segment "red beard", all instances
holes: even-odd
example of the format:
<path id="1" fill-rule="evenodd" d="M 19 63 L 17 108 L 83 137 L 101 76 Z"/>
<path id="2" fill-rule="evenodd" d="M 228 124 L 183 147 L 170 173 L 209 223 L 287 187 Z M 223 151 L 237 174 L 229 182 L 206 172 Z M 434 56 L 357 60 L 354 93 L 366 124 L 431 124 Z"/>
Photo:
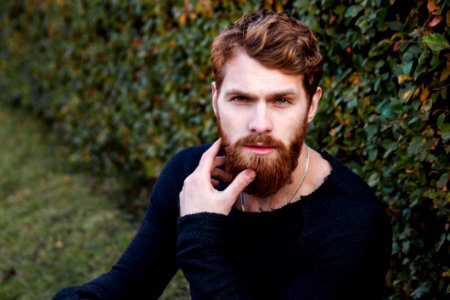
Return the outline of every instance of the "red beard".
<path id="1" fill-rule="evenodd" d="M 264 198 L 273 195 L 277 192 L 284 186 L 292 182 L 292 174 L 298 164 L 298 159 L 301 151 L 308 125 L 305 118 L 304 122 L 299 127 L 294 137 L 288 145 L 265 134 L 255 134 L 240 139 L 234 144 L 230 144 L 228 138 L 221 128 L 219 116 L 217 120 L 217 125 L 222 141 L 222 146 L 225 152 L 226 159 L 225 170 L 231 174 L 234 179 L 242 170 L 251 169 L 256 172 L 256 178 L 246 187 L 245 192 L 261 198 Z M 257 143 L 262 143 L 267 146 L 275 148 L 275 153 L 267 156 L 244 153 L 243 147 L 247 145 L 253 145 Z"/>

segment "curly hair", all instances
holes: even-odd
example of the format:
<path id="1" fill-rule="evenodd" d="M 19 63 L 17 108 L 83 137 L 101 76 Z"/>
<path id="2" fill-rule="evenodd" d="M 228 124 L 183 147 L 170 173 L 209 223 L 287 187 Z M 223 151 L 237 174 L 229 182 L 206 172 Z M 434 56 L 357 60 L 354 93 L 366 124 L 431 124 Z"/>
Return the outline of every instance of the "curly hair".
<path id="1" fill-rule="evenodd" d="M 316 37 L 305 24 L 285 13 L 278 13 L 265 10 L 260 10 L 254 13 L 245 15 L 230 25 L 215 38 L 211 48 L 211 60 L 214 70 L 216 85 L 220 89 L 224 76 L 223 68 L 225 64 L 233 55 L 236 50 L 242 49 L 251 57 L 266 67 L 278 69 L 287 74 L 294 75 L 301 75 L 303 79 L 303 86 L 310 101 L 318 86 L 322 73 L 322 63 L 323 59 L 320 53 Z"/>

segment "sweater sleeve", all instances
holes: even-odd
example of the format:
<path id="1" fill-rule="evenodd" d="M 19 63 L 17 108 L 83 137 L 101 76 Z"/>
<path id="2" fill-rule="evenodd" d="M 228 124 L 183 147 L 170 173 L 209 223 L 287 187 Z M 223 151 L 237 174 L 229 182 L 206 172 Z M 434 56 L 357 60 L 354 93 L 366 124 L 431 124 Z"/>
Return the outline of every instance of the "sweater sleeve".
<path id="1" fill-rule="evenodd" d="M 225 241 L 225 231 L 227 219 L 225 215 L 210 213 L 198 213 L 181 217 L 178 222 L 179 239 L 178 240 L 178 252 L 177 257 L 179 264 L 190 284 L 192 299 L 252 299 L 244 291 L 238 278 L 231 267 L 227 257 Z"/>
<path id="2" fill-rule="evenodd" d="M 298 246 L 294 250 L 296 259 L 295 266 L 295 276 L 286 281 L 281 293 L 275 298 L 280 299 L 321 300 L 331 300 L 382 299 L 384 288 L 384 279 L 389 263 L 391 244 L 391 231 L 389 222 L 382 207 L 368 188 L 357 179 L 341 188 L 338 175 L 333 180 L 328 180 L 328 186 L 307 199 L 302 200 L 305 227 L 298 241 Z M 244 284 L 231 261 L 226 229 L 228 219 L 225 215 L 206 213 L 186 215 L 178 220 L 178 250 L 177 257 L 179 264 L 191 286 L 192 299 L 253 299 L 255 295 Z M 350 172 L 343 175 L 350 176 Z M 330 183 L 335 180 L 339 183 Z"/>
<path id="3" fill-rule="evenodd" d="M 390 251 L 390 235 L 389 226 L 383 218 L 377 219 L 363 220 L 364 216 L 350 220 L 347 218 L 326 222 L 306 239 L 314 239 L 306 242 L 305 249 L 299 249 L 300 255 L 305 258 L 302 269 L 292 281 L 286 284 L 286 289 L 278 298 L 282 299 L 321 300 L 344 299 L 348 300 L 365 299 L 381 299 L 383 294 L 384 282 Z M 227 221 L 226 216 L 208 213 L 200 213 L 186 216 L 179 219 L 178 224 L 179 235 L 177 256 L 179 264 L 190 284 L 192 299 L 257 299 L 246 290 L 229 260 L 224 230 Z"/>
<path id="4" fill-rule="evenodd" d="M 168 163 L 159 177 L 153 189 L 146 214 L 136 235 L 119 260 L 109 272 L 81 286 L 69 287 L 58 292 L 53 299 L 58 300 L 69 299 L 73 300 L 80 299 L 157 299 L 178 268 L 176 260 L 177 226 L 177 221 L 179 213 L 179 195 L 184 179 L 195 167 L 203 149 L 199 150 L 185 150 L 179 153 Z"/>

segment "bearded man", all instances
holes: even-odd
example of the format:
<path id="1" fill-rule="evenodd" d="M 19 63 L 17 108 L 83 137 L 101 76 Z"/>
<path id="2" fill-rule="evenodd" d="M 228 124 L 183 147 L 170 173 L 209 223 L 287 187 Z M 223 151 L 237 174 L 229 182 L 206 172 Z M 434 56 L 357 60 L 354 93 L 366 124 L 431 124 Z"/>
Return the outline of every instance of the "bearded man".
<path id="1" fill-rule="evenodd" d="M 316 39 L 307 26 L 289 15 L 260 11 L 242 17 L 219 34 L 212 45 L 211 56 L 216 78 L 212 85 L 212 102 L 221 138 L 211 145 L 189 148 L 179 153 L 167 164 L 154 189 L 145 218 L 134 240 L 111 271 L 82 286 L 66 288 L 58 293 L 54 299 L 157 299 L 177 270 L 181 268 L 190 284 L 192 299 L 382 299 L 391 246 L 390 228 L 382 207 L 369 187 L 355 174 L 324 152 L 313 150 L 305 142 L 308 126 L 314 119 L 322 92 L 319 82 L 322 68 L 322 59 Z"/>

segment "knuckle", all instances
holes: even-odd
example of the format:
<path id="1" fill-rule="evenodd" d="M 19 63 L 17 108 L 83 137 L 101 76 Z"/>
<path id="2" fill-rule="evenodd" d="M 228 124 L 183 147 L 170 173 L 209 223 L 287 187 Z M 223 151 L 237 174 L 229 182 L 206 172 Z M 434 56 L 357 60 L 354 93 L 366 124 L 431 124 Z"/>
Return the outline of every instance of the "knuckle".
<path id="1" fill-rule="evenodd" d="M 191 184 L 192 180 L 192 175 L 191 175 L 187 177 L 186 177 L 183 182 L 183 184 L 184 186 L 189 185 Z"/>
<path id="2" fill-rule="evenodd" d="M 242 176 L 238 176 L 236 179 L 236 188 L 240 190 L 243 190 L 248 184 L 248 180 L 247 180 Z"/>
<path id="3" fill-rule="evenodd" d="M 201 157 L 199 163 L 199 165 L 201 165 L 205 164 L 206 160 L 207 162 L 208 156 L 206 151 Z"/>
<path id="4" fill-rule="evenodd" d="M 199 179 L 198 180 L 198 176 L 195 172 L 193 173 L 184 179 L 184 183 L 183 181 L 184 186 L 189 186 L 196 185 Z"/>

